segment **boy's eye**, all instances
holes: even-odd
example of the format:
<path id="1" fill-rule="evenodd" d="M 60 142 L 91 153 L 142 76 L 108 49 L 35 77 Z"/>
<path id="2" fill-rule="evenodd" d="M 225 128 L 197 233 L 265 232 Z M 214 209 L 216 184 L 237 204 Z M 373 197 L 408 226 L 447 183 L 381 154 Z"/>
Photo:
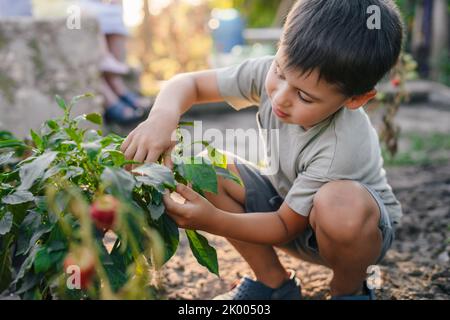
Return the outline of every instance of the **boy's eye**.
<path id="1" fill-rule="evenodd" d="M 306 99 L 304 97 L 301 91 L 298 91 L 298 95 L 301 101 L 305 102 L 306 103 L 313 103 L 313 101 Z"/>

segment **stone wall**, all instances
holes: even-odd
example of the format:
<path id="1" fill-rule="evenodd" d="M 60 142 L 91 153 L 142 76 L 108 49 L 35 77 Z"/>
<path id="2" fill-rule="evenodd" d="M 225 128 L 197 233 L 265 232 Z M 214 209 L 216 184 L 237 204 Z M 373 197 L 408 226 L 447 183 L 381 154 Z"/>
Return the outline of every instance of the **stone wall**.
<path id="1" fill-rule="evenodd" d="M 95 19 L 86 16 L 81 22 L 81 30 L 71 30 L 66 27 L 66 19 L 36 20 L 32 18 L 15 18 L 0 20 L 0 130 L 6 130 L 11 131 L 20 137 L 26 136 L 29 132 L 30 128 L 37 129 L 43 121 L 62 114 L 61 110 L 54 101 L 54 95 L 58 94 L 67 100 L 76 95 L 83 94 L 89 92 L 96 94 L 98 90 L 100 76 L 98 64 L 101 54 L 101 48 L 99 44 L 100 31 Z M 101 104 L 102 100 L 97 94 L 97 98 L 84 101 L 78 104 L 73 113 L 78 114 L 93 112 L 102 112 Z"/>

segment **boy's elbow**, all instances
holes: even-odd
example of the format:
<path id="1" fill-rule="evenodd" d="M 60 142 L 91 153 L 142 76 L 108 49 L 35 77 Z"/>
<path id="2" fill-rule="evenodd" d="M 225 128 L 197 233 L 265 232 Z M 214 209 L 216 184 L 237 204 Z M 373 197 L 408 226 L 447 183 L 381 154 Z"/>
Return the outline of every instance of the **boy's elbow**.
<path id="1" fill-rule="evenodd" d="M 295 236 L 297 235 L 291 235 L 286 233 L 278 237 L 272 241 L 271 245 L 278 247 L 285 245 L 290 242 L 297 237 Z"/>
<path id="2" fill-rule="evenodd" d="M 172 77 L 168 82 L 171 83 L 194 83 L 194 78 L 191 73 L 181 73 Z"/>
<path id="3" fill-rule="evenodd" d="M 266 243 L 264 244 L 269 245 L 279 247 L 284 245 L 291 241 L 291 240 L 295 238 L 295 237 L 289 235 L 285 232 L 281 233 L 275 234 L 270 238 L 266 238 Z"/>
<path id="4" fill-rule="evenodd" d="M 193 73 L 181 73 L 176 75 L 169 80 L 167 84 L 169 87 L 169 85 L 173 87 L 176 91 L 180 91 L 187 93 L 191 96 L 192 96 L 193 100 L 196 100 L 198 96 L 198 89 L 196 84 L 195 77 Z M 196 101 L 191 101 L 194 102 Z"/>

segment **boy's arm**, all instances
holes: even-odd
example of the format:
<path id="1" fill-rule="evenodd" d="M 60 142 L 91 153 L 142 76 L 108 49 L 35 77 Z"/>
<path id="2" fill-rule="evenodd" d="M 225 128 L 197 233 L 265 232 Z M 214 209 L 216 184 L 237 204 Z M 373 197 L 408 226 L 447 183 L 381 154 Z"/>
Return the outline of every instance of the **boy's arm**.
<path id="1" fill-rule="evenodd" d="M 182 115 L 191 108 L 193 104 L 200 103 L 222 101 L 217 82 L 215 70 L 183 74 L 176 76 L 167 82 L 157 97 L 147 120 L 143 122 L 129 134 L 122 145 L 121 149 L 124 153 L 127 159 L 139 162 L 155 162 L 161 154 L 165 153 L 170 150 L 173 144 L 171 140 L 172 134 L 177 127 Z"/>
<path id="2" fill-rule="evenodd" d="M 233 213 L 218 209 L 203 197 L 190 188 L 178 183 L 176 190 L 186 201 L 182 203 L 175 201 L 170 197 L 168 191 L 164 196 L 164 202 L 167 212 L 175 221 L 181 227 L 187 229 L 201 230 L 221 236 L 247 242 L 263 244 L 278 245 L 288 242 L 294 238 L 300 233 L 305 230 L 309 223 L 309 219 L 295 212 L 284 202 L 278 210 L 274 212 L 253 213 L 247 214 Z"/>
<path id="3" fill-rule="evenodd" d="M 272 212 L 241 214 L 232 213 L 221 210 L 215 215 L 214 224 L 211 224 L 210 230 L 204 230 L 224 237 L 247 242 L 254 243 L 272 245 L 280 245 L 288 242 L 294 239 L 297 235 L 305 230 L 309 223 L 309 219 L 295 212 L 284 202 L 278 211 Z"/>
<path id="4" fill-rule="evenodd" d="M 181 74 L 180 74 L 171 79 L 158 96 L 158 98 L 168 103 L 164 104 L 159 103 L 159 105 L 166 105 L 170 102 L 174 103 L 174 99 L 180 99 L 175 104 L 179 106 L 179 110 L 178 111 L 180 116 L 190 109 L 194 104 L 223 101 L 224 100 L 221 96 L 218 85 L 217 78 L 217 74 L 216 70 L 203 71 Z M 166 109 L 168 108 L 163 106 L 162 108 Z"/>

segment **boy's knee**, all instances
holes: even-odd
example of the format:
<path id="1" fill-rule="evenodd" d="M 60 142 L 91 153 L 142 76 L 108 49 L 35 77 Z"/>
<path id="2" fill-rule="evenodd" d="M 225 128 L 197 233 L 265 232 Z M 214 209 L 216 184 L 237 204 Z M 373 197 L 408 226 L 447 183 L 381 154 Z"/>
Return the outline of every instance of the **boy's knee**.
<path id="1" fill-rule="evenodd" d="M 223 199 L 223 197 L 228 197 L 237 202 L 241 204 L 245 203 L 245 188 L 234 181 L 230 179 L 226 178 L 222 176 L 217 176 L 217 194 L 206 192 L 205 194 L 205 198 L 215 205 Z M 239 170 L 237 168 L 233 163 L 227 163 L 227 170 L 235 175 L 240 178 Z"/>
<path id="2" fill-rule="evenodd" d="M 377 205 L 372 197 L 363 186 L 356 182 L 352 181 L 335 181 L 325 184 L 314 196 L 312 218 L 316 230 L 318 227 L 323 234 L 334 241 L 345 243 L 353 242 L 360 237 L 367 228 L 366 226 L 378 226 L 379 210 Z"/>

